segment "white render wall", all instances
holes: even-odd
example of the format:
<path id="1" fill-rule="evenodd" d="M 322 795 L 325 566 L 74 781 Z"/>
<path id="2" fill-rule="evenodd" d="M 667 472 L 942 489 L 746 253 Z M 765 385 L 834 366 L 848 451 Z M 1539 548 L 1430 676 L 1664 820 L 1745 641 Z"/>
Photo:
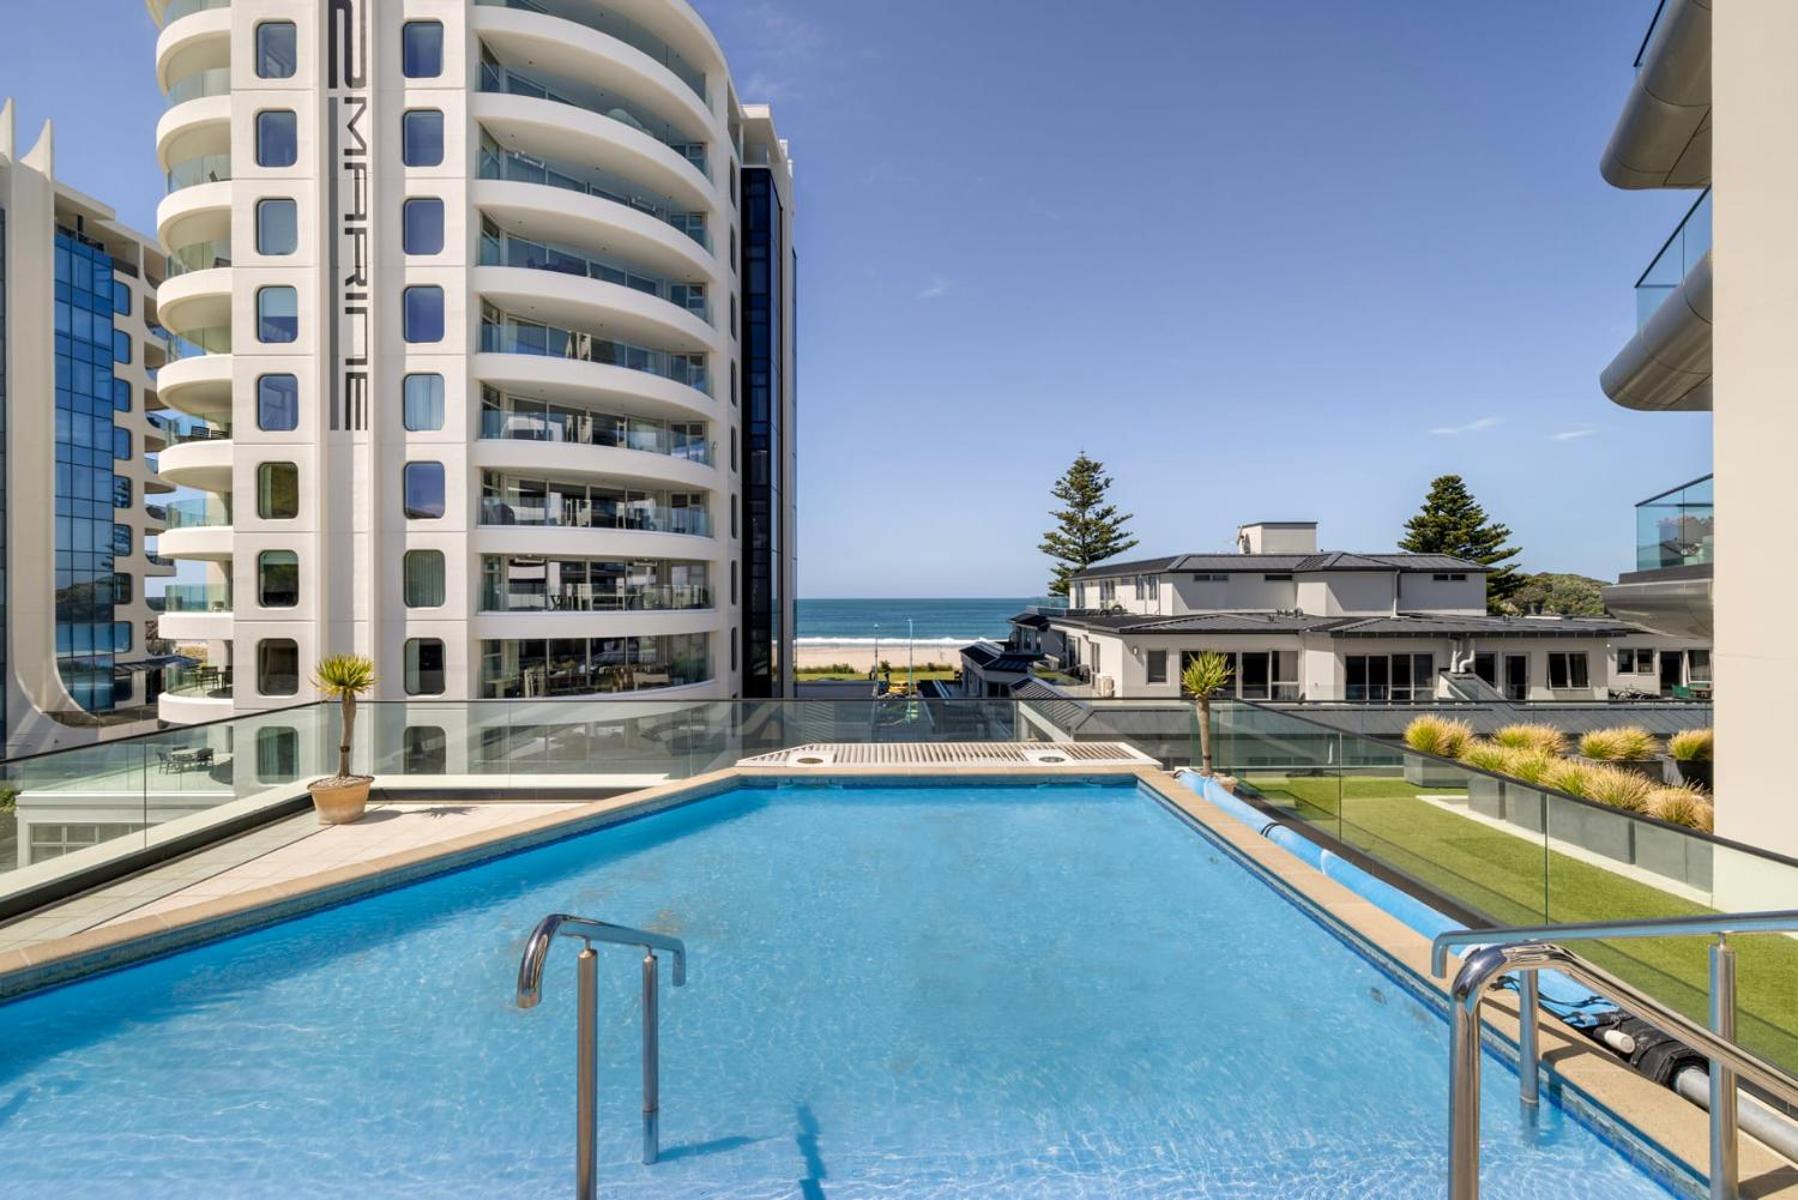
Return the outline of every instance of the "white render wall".
<path id="1" fill-rule="evenodd" d="M 230 392 L 233 520 L 229 530 L 183 530 L 168 541 L 169 552 L 220 564 L 234 579 L 230 624 L 180 614 L 168 622 L 170 635 L 207 639 L 220 666 L 227 654 L 237 667 L 233 697 L 165 705 L 165 716 L 183 721 L 310 700 L 258 691 L 255 648 L 262 639 L 293 638 L 304 675 L 322 655 L 353 650 L 376 659 L 381 699 L 401 699 L 406 641 L 439 638 L 446 650 L 446 700 L 480 696 L 480 640 L 709 634 L 711 682 L 666 692 L 695 696 L 739 695 L 732 650 L 740 623 L 728 583 L 742 552 L 730 519 L 742 482 L 730 449 L 740 443 L 740 407 L 731 405 L 737 231 L 733 134 L 743 116 L 717 43 L 684 0 L 638 0 L 621 8 L 707 73 L 709 105 L 664 67 L 625 41 L 549 14 L 455 0 L 355 0 L 368 21 L 371 199 L 370 421 L 367 430 L 332 430 L 327 395 L 338 370 L 329 350 L 338 292 L 331 270 L 330 192 L 343 187 L 329 153 L 325 0 L 238 0 L 170 22 L 158 41 L 158 72 L 166 88 L 200 66 L 230 62 L 232 92 L 173 106 L 158 131 L 164 166 L 229 145 L 232 178 L 173 191 L 159 210 L 160 234 L 170 250 L 229 228 L 232 267 L 188 274 L 164 289 L 164 320 L 178 334 L 229 313 L 233 348 L 225 364 L 181 362 L 165 370 L 165 400 L 198 413 L 219 403 L 219 388 L 201 379 L 221 367 Z M 480 613 L 482 554 L 706 563 L 713 607 L 689 611 Z M 706 495 L 712 535 L 480 525 L 482 468 L 593 486 Z M 705 422 L 714 453 L 711 465 L 633 449 L 480 439 L 482 385 L 597 413 Z M 514 316 L 638 345 L 707 355 L 710 396 L 653 374 L 598 364 L 480 350 L 482 295 Z M 677 282 L 706 284 L 710 325 L 665 300 L 597 279 L 478 263 L 482 212 L 501 213 L 508 229 Z M 612 200 L 532 182 L 478 180 L 482 128 L 533 157 L 600 169 L 707 216 L 710 251 L 657 219 Z M 510 68 L 563 87 L 597 84 L 707 142 L 709 177 L 703 178 L 671 149 L 607 115 L 528 96 L 479 92 L 482 38 Z M 297 199 L 302 220 L 297 253 L 268 259 L 255 254 L 255 203 L 270 195 Z M 263 346 L 253 337 L 257 289 L 293 285 L 300 297 L 299 341 Z M 255 166 L 255 114 L 271 107 L 298 113 L 299 161 L 287 169 Z M 401 562 L 407 550 L 441 550 L 446 560 L 446 602 L 436 609 L 406 609 Z M 256 380 L 269 371 L 298 376 L 301 423 L 290 433 L 257 429 Z M 402 427 L 402 381 L 409 372 L 438 372 L 445 380 L 443 429 L 411 432 Z M 298 69 L 289 80 L 256 77 L 255 27 L 268 19 L 298 23 Z M 444 289 L 445 339 L 425 346 L 402 340 L 402 291 L 421 284 Z M 444 518 L 408 521 L 402 513 L 402 471 L 416 460 L 445 465 Z M 256 470 L 272 460 L 299 465 L 300 515 L 287 521 L 257 516 Z M 259 605 L 257 555 L 272 548 L 300 554 L 300 604 L 272 610 Z M 403 253 L 401 207 L 407 197 L 444 199 L 444 250 L 428 256 Z M 425 19 L 443 23 L 443 74 L 413 80 L 401 74 L 401 25 Z M 401 160 L 403 112 L 430 108 L 444 113 L 444 162 L 408 167 Z"/>

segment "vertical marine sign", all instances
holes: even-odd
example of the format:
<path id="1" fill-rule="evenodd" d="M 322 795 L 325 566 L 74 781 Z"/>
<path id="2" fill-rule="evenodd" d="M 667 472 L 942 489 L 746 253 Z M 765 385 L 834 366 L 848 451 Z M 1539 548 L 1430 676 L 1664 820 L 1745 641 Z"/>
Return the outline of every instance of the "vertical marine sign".
<path id="1" fill-rule="evenodd" d="M 371 121 L 367 71 L 367 5 L 371 0 L 329 0 L 327 21 L 328 73 L 327 83 L 328 173 L 332 321 L 330 327 L 330 426 L 333 431 L 365 432 L 369 427 L 370 370 L 370 307 Z"/>

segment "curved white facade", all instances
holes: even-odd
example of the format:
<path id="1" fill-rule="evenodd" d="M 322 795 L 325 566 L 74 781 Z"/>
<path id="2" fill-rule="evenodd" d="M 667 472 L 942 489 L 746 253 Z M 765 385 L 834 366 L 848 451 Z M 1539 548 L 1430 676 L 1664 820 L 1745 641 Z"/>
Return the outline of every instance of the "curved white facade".
<path id="1" fill-rule="evenodd" d="M 741 106 L 716 42 L 684 0 L 550 0 L 516 8 L 499 0 L 272 0 L 234 5 L 150 2 L 163 23 L 156 72 L 172 103 L 157 127 L 157 154 L 170 179 L 157 230 L 171 261 L 159 311 L 176 347 L 162 373 L 162 401 L 197 424 L 192 440 L 165 450 L 166 478 L 182 488 L 162 550 L 205 575 L 205 611 L 170 615 L 170 634 L 207 646 L 206 694 L 168 696 L 165 718 L 283 706 L 313 698 L 306 678 L 319 657 L 353 650 L 376 660 L 380 699 L 465 699 L 614 694 L 724 697 L 745 694 L 743 625 L 746 411 L 741 399 L 742 183 L 747 163 L 778 176 L 782 211 L 791 214 L 791 169 L 765 110 Z M 793 455 L 782 448 L 773 493 L 783 499 L 777 662 L 790 664 Z M 792 426 L 791 280 L 783 282 L 782 332 L 781 429 Z M 771 258 L 791 272 L 791 217 Z"/>

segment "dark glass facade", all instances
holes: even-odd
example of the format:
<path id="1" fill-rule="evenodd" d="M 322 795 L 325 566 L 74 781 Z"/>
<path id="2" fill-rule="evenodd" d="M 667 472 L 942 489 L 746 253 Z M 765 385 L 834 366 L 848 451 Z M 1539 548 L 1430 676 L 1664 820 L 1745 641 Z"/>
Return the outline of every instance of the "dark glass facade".
<path id="1" fill-rule="evenodd" d="M 771 170 L 750 167 L 743 172 L 740 210 L 743 218 L 741 278 L 743 290 L 743 437 L 741 446 L 743 591 L 743 695 L 751 698 L 780 697 L 783 692 L 784 541 L 783 524 L 786 448 L 784 377 L 785 215 Z"/>
<path id="2" fill-rule="evenodd" d="M 56 656 L 62 681 L 77 704 L 89 711 L 110 711 L 114 705 L 114 653 L 122 630 L 114 621 L 116 593 L 113 528 L 119 494 L 114 475 L 115 287 L 111 255 L 70 230 L 58 229 L 55 248 L 55 361 L 56 383 L 55 484 Z"/>

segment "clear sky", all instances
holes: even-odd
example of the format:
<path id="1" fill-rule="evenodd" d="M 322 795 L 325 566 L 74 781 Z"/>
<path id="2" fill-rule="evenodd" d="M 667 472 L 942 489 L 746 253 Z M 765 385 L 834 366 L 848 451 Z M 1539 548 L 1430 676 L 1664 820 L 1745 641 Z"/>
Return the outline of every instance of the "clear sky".
<path id="1" fill-rule="evenodd" d="M 1228 547 L 1234 525 L 1254 519 L 1319 519 L 1326 549 L 1387 550 L 1435 474 L 1460 472 L 1492 513 L 1512 526 L 1527 568 L 1613 576 L 1633 564 L 1633 503 L 1710 470 L 1709 416 L 1625 412 L 1602 396 L 1597 374 L 1634 331 L 1633 283 L 1694 196 L 1614 191 L 1597 173 L 1654 0 L 1259 0 L 694 0 L 724 44 L 745 101 L 770 101 L 798 165 L 800 254 L 800 562 L 802 596 L 1002 596 L 1040 592 L 1047 566 L 1037 551 L 1054 478 L 1082 448 L 1107 463 L 1146 555 Z M 58 121 L 58 174 L 149 230 L 160 189 L 154 158 L 153 28 L 135 0 L 4 1 L 0 91 L 18 99 L 22 141 L 46 115 Z"/>

